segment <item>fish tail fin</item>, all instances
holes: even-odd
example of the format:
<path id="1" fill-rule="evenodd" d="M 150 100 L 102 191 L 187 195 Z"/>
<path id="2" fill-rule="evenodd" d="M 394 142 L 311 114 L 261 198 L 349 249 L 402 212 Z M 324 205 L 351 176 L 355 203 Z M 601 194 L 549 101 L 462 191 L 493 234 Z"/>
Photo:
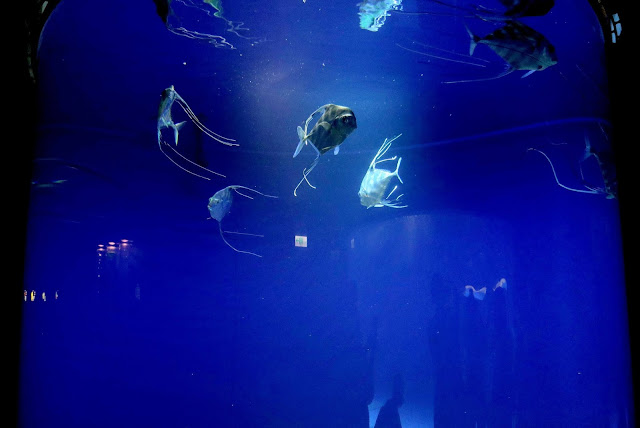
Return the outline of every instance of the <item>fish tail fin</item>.
<path id="1" fill-rule="evenodd" d="M 401 156 L 398 160 L 397 164 L 396 169 L 394 172 L 395 176 L 397 177 L 401 184 L 402 183 L 403 185 L 403 181 L 399 175 L 399 169 L 402 158 Z"/>
<path id="2" fill-rule="evenodd" d="M 466 24 L 465 22 L 464 24 L 463 24 L 466 30 L 470 37 L 469 55 L 473 55 L 473 53 L 477 45 L 477 41 L 480 39 L 474 34 L 473 34 Z"/>
<path id="3" fill-rule="evenodd" d="M 298 155 L 305 144 L 305 140 L 306 136 L 305 133 L 301 127 L 302 126 L 298 126 L 297 129 L 297 133 L 299 138 L 299 142 L 293 155 L 294 158 Z"/>
<path id="4" fill-rule="evenodd" d="M 183 127 L 186 122 L 187 121 L 184 121 L 177 124 L 174 124 L 173 128 L 174 130 L 174 140 L 177 147 L 178 144 L 179 130 Z"/>

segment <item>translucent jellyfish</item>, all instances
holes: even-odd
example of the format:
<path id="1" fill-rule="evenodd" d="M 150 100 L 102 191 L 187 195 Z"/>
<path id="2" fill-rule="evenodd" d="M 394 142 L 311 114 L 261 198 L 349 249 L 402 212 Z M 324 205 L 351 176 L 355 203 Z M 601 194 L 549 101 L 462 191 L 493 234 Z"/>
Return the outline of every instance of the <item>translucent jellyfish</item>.
<path id="1" fill-rule="evenodd" d="M 487 289 L 483 287 L 477 290 L 472 286 L 470 285 L 466 285 L 463 293 L 464 297 L 469 297 L 471 294 L 477 300 L 482 300 L 485 298 Z"/>
<path id="2" fill-rule="evenodd" d="M 233 34 L 238 37 L 249 41 L 253 45 L 263 41 L 265 38 L 251 37 L 245 35 L 250 29 L 245 27 L 243 22 L 230 20 L 225 16 L 221 0 L 154 0 L 156 5 L 157 13 L 160 16 L 168 30 L 175 34 L 189 38 L 202 41 L 211 44 L 217 48 L 237 49 L 236 47 L 223 36 L 185 28 L 182 22 L 185 17 L 179 17 L 172 6 L 176 4 L 179 4 L 186 8 L 194 10 L 202 14 L 222 20 L 226 26 L 224 31 Z M 195 22 L 199 22 L 202 20 L 198 17 Z"/>
<path id="3" fill-rule="evenodd" d="M 385 22 L 390 10 L 402 10 L 402 0 L 366 0 L 358 4 L 359 8 L 360 22 L 360 28 L 371 31 L 377 31 Z"/>
<path id="4" fill-rule="evenodd" d="M 505 278 L 501 278 L 496 284 L 493 288 L 493 292 L 494 291 L 499 288 L 507 289 L 507 282 Z"/>

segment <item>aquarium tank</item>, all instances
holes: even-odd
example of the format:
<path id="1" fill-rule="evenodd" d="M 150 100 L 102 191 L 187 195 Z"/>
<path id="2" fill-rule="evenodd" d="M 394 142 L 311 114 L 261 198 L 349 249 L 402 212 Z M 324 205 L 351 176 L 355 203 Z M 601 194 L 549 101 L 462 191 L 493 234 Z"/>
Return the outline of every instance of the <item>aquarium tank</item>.
<path id="1" fill-rule="evenodd" d="M 624 209 L 632 194 L 630 161 L 623 142 L 619 71 L 626 33 L 619 3 L 602 0 L 295 0 L 283 1 L 174 0 L 38 1 L 27 2 L 24 53 L 25 97 L 34 108 L 22 110 L 24 139 L 4 146 L 24 146 L 22 156 L 4 158 L 23 172 L 24 209 L 17 209 L 25 235 L 12 299 L 19 318 L 15 357 L 16 414 L 18 427 L 241 427 L 349 428 L 422 427 L 635 427 L 631 345 L 634 298 L 625 226 L 633 222 Z"/>

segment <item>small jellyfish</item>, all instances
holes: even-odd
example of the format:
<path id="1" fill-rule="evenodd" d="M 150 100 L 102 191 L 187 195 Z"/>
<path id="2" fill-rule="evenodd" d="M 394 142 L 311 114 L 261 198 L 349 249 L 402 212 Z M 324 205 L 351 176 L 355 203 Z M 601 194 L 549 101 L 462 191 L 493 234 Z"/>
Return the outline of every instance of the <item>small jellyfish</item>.
<path id="1" fill-rule="evenodd" d="M 224 137 L 210 130 L 203 124 L 200 121 L 184 99 L 177 93 L 173 85 L 163 91 L 161 101 L 159 106 L 157 124 L 157 133 L 158 145 L 161 151 L 170 161 L 183 170 L 191 174 L 204 179 L 209 180 L 211 179 L 198 173 L 188 168 L 198 169 L 199 173 L 205 171 L 212 174 L 224 177 L 224 175 L 213 171 L 206 168 L 185 157 L 163 139 L 162 134 L 162 129 L 171 127 L 174 131 L 174 141 L 177 148 L 180 128 L 187 122 L 174 123 L 171 112 L 174 102 L 181 106 L 184 111 L 193 123 L 206 135 L 212 139 L 222 144 L 230 146 L 238 146 L 234 139 Z M 181 166 L 163 150 L 163 146 L 168 148 L 181 159 L 185 161 L 190 167 Z"/>
<path id="2" fill-rule="evenodd" d="M 220 235 L 225 243 L 227 245 L 235 251 L 241 253 L 253 255 L 261 258 L 262 256 L 252 252 L 237 249 L 230 244 L 224 237 L 224 233 L 262 237 L 263 235 L 235 232 L 223 231 L 221 224 L 222 220 L 230 211 L 233 200 L 233 195 L 232 190 L 244 197 L 251 199 L 254 199 L 252 197 L 242 193 L 240 190 L 254 192 L 265 197 L 273 198 L 277 198 L 277 196 L 273 196 L 262 193 L 254 189 L 238 185 L 230 185 L 216 192 L 213 196 L 209 198 L 208 209 L 212 218 L 218 221 Z"/>
<path id="3" fill-rule="evenodd" d="M 495 285 L 493 288 L 493 292 L 494 291 L 499 288 L 507 289 L 507 282 L 505 278 L 501 278 Z"/>
<path id="4" fill-rule="evenodd" d="M 464 289 L 463 295 L 464 297 L 468 297 L 473 294 L 474 299 L 482 301 L 485 298 L 486 294 L 486 287 L 483 287 L 477 290 L 472 286 L 470 285 L 466 285 Z"/>

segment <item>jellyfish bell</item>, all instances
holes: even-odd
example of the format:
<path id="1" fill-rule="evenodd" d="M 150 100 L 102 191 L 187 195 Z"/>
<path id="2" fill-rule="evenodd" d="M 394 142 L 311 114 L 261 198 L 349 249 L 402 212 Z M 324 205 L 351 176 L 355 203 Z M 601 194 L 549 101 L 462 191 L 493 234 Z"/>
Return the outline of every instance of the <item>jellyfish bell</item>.
<path id="1" fill-rule="evenodd" d="M 481 301 L 485 299 L 486 293 L 486 287 L 483 287 L 477 290 L 472 286 L 470 285 L 466 285 L 463 294 L 464 297 L 468 297 L 472 295 L 474 299 Z"/>

